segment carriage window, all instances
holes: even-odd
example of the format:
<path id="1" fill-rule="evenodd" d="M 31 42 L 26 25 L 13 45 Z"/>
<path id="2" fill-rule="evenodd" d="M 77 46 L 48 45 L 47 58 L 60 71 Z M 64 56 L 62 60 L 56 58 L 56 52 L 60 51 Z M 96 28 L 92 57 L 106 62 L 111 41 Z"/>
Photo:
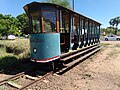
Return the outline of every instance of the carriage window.
<path id="1" fill-rule="evenodd" d="M 40 25 L 40 13 L 38 12 L 31 14 L 32 18 L 32 27 L 33 33 L 40 33 L 41 32 L 40 28 L 41 30 Z"/>
<path id="2" fill-rule="evenodd" d="M 43 15 L 44 27 L 44 32 L 55 32 L 56 30 L 56 12 L 54 11 L 43 11 Z"/>
<path id="3" fill-rule="evenodd" d="M 60 33 L 69 33 L 69 15 L 68 14 L 66 15 L 62 15 L 61 20 L 62 23 L 61 24 Z"/>

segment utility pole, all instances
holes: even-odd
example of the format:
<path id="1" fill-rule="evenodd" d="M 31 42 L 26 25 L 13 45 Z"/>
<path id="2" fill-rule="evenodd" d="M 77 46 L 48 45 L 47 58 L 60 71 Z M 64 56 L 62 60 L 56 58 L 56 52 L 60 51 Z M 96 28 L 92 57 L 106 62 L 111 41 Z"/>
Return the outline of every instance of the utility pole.
<path id="1" fill-rule="evenodd" d="M 73 3 L 72 7 L 73 5 L 73 11 L 74 9 L 74 0 L 72 0 L 72 5 Z"/>

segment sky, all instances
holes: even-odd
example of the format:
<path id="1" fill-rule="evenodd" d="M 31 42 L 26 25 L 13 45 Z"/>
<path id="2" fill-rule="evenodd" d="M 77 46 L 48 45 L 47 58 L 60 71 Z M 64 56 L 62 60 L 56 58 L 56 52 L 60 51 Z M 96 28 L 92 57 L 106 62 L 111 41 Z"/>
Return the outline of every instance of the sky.
<path id="1" fill-rule="evenodd" d="M 90 18 L 99 22 L 102 24 L 101 27 L 104 28 L 111 26 L 109 24 L 109 20 L 117 16 L 120 16 L 120 0 L 74 0 L 75 5 L 75 9 L 74 10 L 79 13 Z M 20 14 L 24 13 L 24 11 L 23 6 L 29 3 L 34 1 L 38 1 L 39 2 L 44 0 L 0 0 L 0 13 L 5 15 L 10 14 L 15 17 Z M 119 27 L 117 28 L 120 28 L 120 24 Z M 71 2 L 73 1 L 71 0 L 70 0 Z"/>

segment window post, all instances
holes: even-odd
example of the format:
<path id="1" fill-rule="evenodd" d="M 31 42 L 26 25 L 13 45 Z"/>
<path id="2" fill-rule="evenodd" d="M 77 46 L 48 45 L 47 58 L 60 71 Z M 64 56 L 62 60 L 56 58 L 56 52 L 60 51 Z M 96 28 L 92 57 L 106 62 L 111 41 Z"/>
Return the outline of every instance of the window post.
<path id="1" fill-rule="evenodd" d="M 87 35 L 88 41 L 88 45 L 90 45 L 90 20 L 88 18 L 88 26 Z"/>
<path id="2" fill-rule="evenodd" d="M 81 41 L 82 29 L 82 18 L 83 17 L 79 16 L 79 48 L 81 45 L 81 43 L 82 39 Z"/>
<path id="3" fill-rule="evenodd" d="M 40 10 L 41 14 L 40 13 L 40 18 L 41 28 L 42 34 L 44 31 L 44 23 L 43 16 L 43 12 L 44 11 Z"/>
<path id="4" fill-rule="evenodd" d="M 59 10 L 57 10 L 56 13 L 56 31 L 58 34 L 59 30 Z"/>
<path id="5" fill-rule="evenodd" d="M 86 18 L 84 17 L 83 25 L 84 33 L 84 45 L 86 45 L 86 31 L 85 33 L 86 27 Z"/>

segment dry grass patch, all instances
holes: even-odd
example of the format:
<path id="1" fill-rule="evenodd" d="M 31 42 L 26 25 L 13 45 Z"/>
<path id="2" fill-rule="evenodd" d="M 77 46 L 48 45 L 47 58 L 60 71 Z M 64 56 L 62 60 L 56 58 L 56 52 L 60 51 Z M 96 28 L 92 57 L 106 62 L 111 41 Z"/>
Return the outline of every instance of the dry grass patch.
<path id="1" fill-rule="evenodd" d="M 18 39 L 16 40 L 12 40 L 14 41 L 8 40 L 0 40 L 0 73 L 9 73 L 9 74 L 15 71 L 15 70 L 19 70 L 23 68 L 19 67 L 23 64 L 21 62 L 26 59 L 29 58 L 30 51 L 29 50 L 29 40 L 27 39 L 22 39 L 18 40 Z"/>
<path id="2" fill-rule="evenodd" d="M 15 55 L 20 59 L 28 58 L 30 53 L 29 48 L 30 47 L 29 44 L 29 40 L 27 39 L 19 39 L 15 40 L 12 41 L 10 40 L 11 41 L 7 40 L 2 40 L 0 41 L 0 45 L 1 51 L 0 49 L 1 52 L 4 51 L 7 53 L 9 53 Z"/>

